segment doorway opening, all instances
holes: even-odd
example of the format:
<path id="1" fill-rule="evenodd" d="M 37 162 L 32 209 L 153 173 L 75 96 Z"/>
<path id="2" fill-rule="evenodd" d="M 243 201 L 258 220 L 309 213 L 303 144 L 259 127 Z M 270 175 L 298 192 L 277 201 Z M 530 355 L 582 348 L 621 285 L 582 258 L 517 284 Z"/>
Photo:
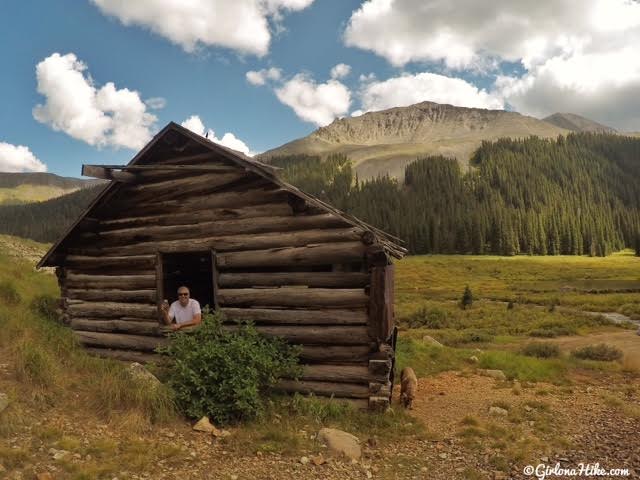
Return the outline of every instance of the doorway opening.
<path id="1" fill-rule="evenodd" d="M 162 253 L 162 298 L 166 299 L 171 303 L 177 299 L 177 289 L 183 285 L 190 289 L 190 297 L 198 301 L 203 309 L 207 304 L 211 310 L 215 309 L 215 298 L 214 287 L 216 280 L 214 276 L 214 251 L 201 251 L 203 252 Z"/>

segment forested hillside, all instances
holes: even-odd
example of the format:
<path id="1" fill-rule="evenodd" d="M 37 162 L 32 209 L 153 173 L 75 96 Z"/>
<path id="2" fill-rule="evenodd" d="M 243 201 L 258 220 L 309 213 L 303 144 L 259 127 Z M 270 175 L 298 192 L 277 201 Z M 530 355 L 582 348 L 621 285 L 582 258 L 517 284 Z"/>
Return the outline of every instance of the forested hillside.
<path id="1" fill-rule="evenodd" d="M 273 158 L 271 163 L 285 168 L 283 175 L 294 184 L 375 225 L 405 240 L 411 253 L 491 253 L 509 255 L 521 253 L 534 254 L 587 254 L 603 256 L 615 250 L 635 245 L 640 227 L 640 140 L 616 135 L 580 133 L 552 140 L 533 137 L 525 140 L 506 139 L 483 143 L 471 159 L 471 172 L 462 174 L 456 161 L 442 157 L 421 158 L 406 167 L 404 185 L 386 176 L 362 183 L 355 177 L 347 156 L 333 156 L 322 162 L 319 157 L 299 155 Z"/>
<path id="2" fill-rule="evenodd" d="M 41 242 L 54 242 L 59 238 L 72 222 L 76 220 L 82 212 L 96 196 L 103 186 L 97 185 L 92 187 L 81 189 L 69 194 L 46 201 L 19 205 L 12 205 L 0 206 L 0 233 L 13 235 L 31 239 Z"/>

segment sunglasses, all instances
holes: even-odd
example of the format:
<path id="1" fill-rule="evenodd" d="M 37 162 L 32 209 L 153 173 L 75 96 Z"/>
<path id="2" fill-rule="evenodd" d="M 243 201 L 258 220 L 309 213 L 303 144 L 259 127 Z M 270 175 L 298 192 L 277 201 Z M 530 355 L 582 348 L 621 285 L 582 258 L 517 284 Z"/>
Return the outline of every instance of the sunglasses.
<path id="1" fill-rule="evenodd" d="M 178 293 L 179 296 L 189 296 L 189 293 Z"/>

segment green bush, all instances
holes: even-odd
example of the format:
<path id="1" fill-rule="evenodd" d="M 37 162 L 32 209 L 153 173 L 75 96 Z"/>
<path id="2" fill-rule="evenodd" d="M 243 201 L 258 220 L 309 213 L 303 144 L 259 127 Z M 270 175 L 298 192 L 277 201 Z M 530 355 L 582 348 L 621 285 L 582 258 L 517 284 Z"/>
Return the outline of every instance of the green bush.
<path id="1" fill-rule="evenodd" d="M 58 300 L 53 296 L 45 294 L 39 294 L 32 299 L 29 306 L 32 311 L 37 314 L 48 320 L 54 321 L 58 319 Z"/>
<path id="2" fill-rule="evenodd" d="M 529 336 L 543 338 L 553 338 L 559 336 L 576 334 L 577 331 L 575 327 L 555 320 L 545 320 L 547 321 L 538 322 L 533 329 L 529 331 Z"/>
<path id="3" fill-rule="evenodd" d="M 410 328 L 418 328 L 422 327 L 432 329 L 439 329 L 451 327 L 451 322 L 446 311 L 438 308 L 432 308 L 422 307 L 411 315 L 409 317 L 406 322 Z"/>
<path id="4" fill-rule="evenodd" d="M 573 356 L 580 359 L 603 361 L 612 361 L 621 359 L 623 355 L 622 351 L 615 347 L 603 343 L 595 345 L 589 345 L 576 350 L 572 352 Z"/>
<path id="5" fill-rule="evenodd" d="M 177 406 L 189 417 L 196 418 L 207 415 L 221 424 L 255 417 L 263 410 L 266 394 L 281 376 L 296 376 L 301 373 L 297 361 L 298 349 L 288 345 L 280 338 L 268 338 L 262 335 L 249 323 L 241 323 L 232 331 L 222 329 L 222 316 L 218 313 L 213 314 L 205 313 L 202 324 L 194 330 L 173 333 L 169 345 L 159 350 L 168 354 L 173 361 L 169 371 L 169 384 L 174 389 Z"/>
<path id="6" fill-rule="evenodd" d="M 13 305 L 17 304 L 21 302 L 21 296 L 13 282 L 8 280 L 0 281 L 0 301 L 8 305 Z"/>
<path id="7" fill-rule="evenodd" d="M 541 358 L 554 358 L 559 356 L 560 352 L 559 348 L 557 345 L 547 342 L 534 342 L 526 345 L 522 350 L 522 354 L 527 356 Z"/>

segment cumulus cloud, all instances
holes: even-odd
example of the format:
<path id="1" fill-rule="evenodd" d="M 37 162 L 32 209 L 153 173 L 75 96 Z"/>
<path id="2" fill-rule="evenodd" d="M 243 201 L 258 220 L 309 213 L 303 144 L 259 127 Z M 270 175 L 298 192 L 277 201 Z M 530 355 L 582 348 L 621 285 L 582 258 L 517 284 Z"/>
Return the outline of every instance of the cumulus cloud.
<path id="1" fill-rule="evenodd" d="M 332 79 L 339 79 L 348 76 L 351 71 L 351 66 L 343 63 L 342 63 L 335 65 L 331 70 L 330 75 Z"/>
<path id="2" fill-rule="evenodd" d="M 347 45 L 363 48 L 382 56 L 398 67 L 412 61 L 444 61 L 449 68 L 471 68 L 477 63 L 495 56 L 507 61 L 520 61 L 527 68 L 560 52 L 568 53 L 619 36 L 640 26 L 640 4 L 626 0 L 583 0 L 577 9 L 574 0 L 541 0 L 533 3 L 525 0 L 493 0 L 482 2 L 474 0 L 462 0 L 455 2 L 412 0 L 367 0 L 359 9 L 353 12 L 344 35 Z"/>
<path id="3" fill-rule="evenodd" d="M 574 0 L 540 0 L 533 3 L 523 0 L 491 0 L 484 2 L 461 0 L 455 3 L 439 1 L 407 0 L 366 0 L 351 16 L 344 34 L 344 41 L 348 45 L 372 51 L 396 66 L 402 66 L 410 62 L 441 62 L 450 70 L 472 70 L 483 73 L 498 73 L 496 89 L 509 105 L 523 113 L 540 116 L 560 110 L 580 114 L 622 129 L 639 129 L 638 103 L 640 96 L 640 62 L 637 47 L 640 43 L 640 2 L 632 0 L 582 0 L 578 9 Z M 507 61 L 521 65 L 525 74 L 507 76 L 499 70 Z"/>
<path id="4" fill-rule="evenodd" d="M 256 153 L 252 152 L 245 142 L 236 137 L 233 133 L 229 132 L 225 133 L 221 138 L 217 138 L 214 131 L 211 129 L 206 128 L 200 117 L 197 115 L 192 115 L 184 121 L 181 125 L 199 135 L 205 137 L 214 142 L 245 154 L 245 155 L 252 156 Z"/>
<path id="5" fill-rule="evenodd" d="M 54 53 L 39 63 L 36 68 L 37 89 L 46 99 L 45 103 L 37 105 L 33 110 L 33 115 L 36 120 L 49 126 L 57 131 L 62 131 L 73 137 L 94 146 L 109 146 L 139 149 L 151 139 L 151 133 L 156 117 L 146 111 L 146 105 L 141 99 L 139 93 L 125 88 L 117 89 L 111 81 L 98 89 L 87 71 L 87 66 L 72 53 L 64 55 Z"/>
<path id="6" fill-rule="evenodd" d="M 246 53 L 262 56 L 268 52 L 271 36 L 269 20 L 280 22 L 285 12 L 303 10 L 312 4 L 314 0 L 191 0 L 187 1 L 173 0 L 91 0 L 104 14 L 116 17 L 125 25 L 137 25 L 145 27 L 179 45 L 187 52 L 192 52 L 199 46 L 220 46 Z"/>
<path id="7" fill-rule="evenodd" d="M 14 145 L 4 142 L 0 142 L 0 172 L 46 172 L 47 166 L 42 162 L 32 153 L 28 147 L 20 145 Z"/>
<path id="8" fill-rule="evenodd" d="M 151 109 L 160 109 L 165 108 L 166 104 L 167 103 L 165 98 L 161 97 L 152 97 L 147 99 L 143 102 Z"/>
<path id="9" fill-rule="evenodd" d="M 514 109 L 540 118 L 559 111 L 576 113 L 622 130 L 636 130 L 640 128 L 640 58 L 634 48 L 629 47 L 616 52 L 578 54 L 565 57 L 559 56 L 550 59 L 521 77 L 512 77 L 502 76 L 497 79 L 496 85 Z"/>
<path id="10" fill-rule="evenodd" d="M 278 99 L 284 104 L 292 108 L 298 117 L 303 120 L 321 126 L 329 124 L 337 117 L 345 115 L 348 111 L 351 103 L 351 92 L 346 86 L 337 80 L 331 79 L 324 83 L 317 83 L 308 75 L 300 73 L 282 84 L 275 92 Z"/>
<path id="11" fill-rule="evenodd" d="M 265 85 L 268 80 L 276 81 L 281 79 L 282 73 L 280 69 L 273 67 L 268 69 L 264 69 L 257 71 L 248 71 L 245 75 L 248 82 L 253 85 L 260 86 Z"/>
<path id="12" fill-rule="evenodd" d="M 421 73 L 413 75 L 405 75 L 381 81 L 371 80 L 363 85 L 360 92 L 362 111 L 375 111 L 394 107 L 405 106 L 425 101 L 468 107 L 495 109 L 504 109 L 504 102 L 500 96 L 480 89 L 460 78 L 453 78 L 431 73 Z M 352 115 L 362 114 L 361 111 L 354 111 Z"/>

